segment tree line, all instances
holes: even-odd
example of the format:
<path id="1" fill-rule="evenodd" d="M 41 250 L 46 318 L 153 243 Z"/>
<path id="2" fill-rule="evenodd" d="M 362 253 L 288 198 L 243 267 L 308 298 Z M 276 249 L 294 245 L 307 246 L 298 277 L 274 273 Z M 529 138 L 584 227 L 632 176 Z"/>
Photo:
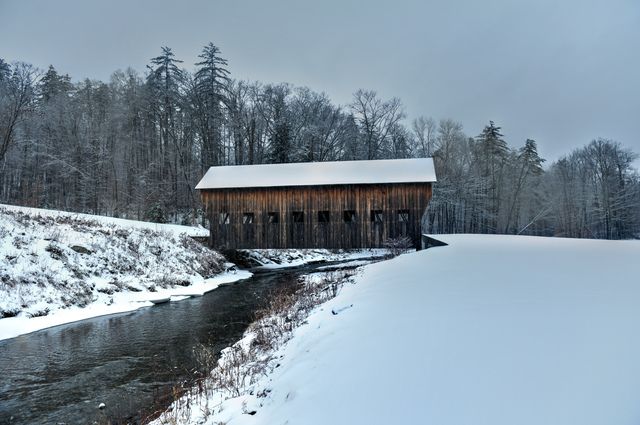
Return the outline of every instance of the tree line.
<path id="1" fill-rule="evenodd" d="M 640 182 L 633 164 L 638 155 L 613 140 L 598 139 L 564 157 L 545 170 L 534 140 L 526 140 L 521 148 L 509 148 L 499 127 L 490 121 L 474 138 L 464 134 L 462 124 L 454 120 L 420 117 L 407 124 L 405 107 L 399 98 L 383 100 L 372 90 L 358 90 L 348 105 L 334 105 L 326 94 L 288 84 L 267 84 L 232 79 L 218 48 L 211 43 L 204 47 L 192 72 L 182 67 L 170 48 L 163 47 L 159 56 L 151 59 L 144 75 L 132 69 L 114 71 L 108 82 L 86 79 L 77 83 L 51 66 L 44 72 L 25 62 L 8 63 L 0 59 L 0 202 L 145 220 L 193 223 L 203 220 L 199 195 L 192 189 L 210 166 L 221 165 L 434 157 L 438 181 L 423 224 L 427 233 L 503 233 L 620 239 L 640 234 Z"/>

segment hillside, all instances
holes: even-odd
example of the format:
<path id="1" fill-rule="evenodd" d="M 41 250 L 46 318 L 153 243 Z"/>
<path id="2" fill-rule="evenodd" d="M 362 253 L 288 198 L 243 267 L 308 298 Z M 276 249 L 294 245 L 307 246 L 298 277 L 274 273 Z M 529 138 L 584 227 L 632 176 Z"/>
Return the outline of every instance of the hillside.
<path id="1" fill-rule="evenodd" d="M 271 370 L 242 395 L 223 402 L 216 396 L 197 400 L 187 409 L 191 424 L 357 424 L 533 424 L 634 424 L 640 416 L 637 397 L 640 392 L 640 280 L 640 241 L 606 241 L 504 236 L 457 235 L 441 237 L 450 245 L 404 255 L 393 260 L 366 266 L 354 283 L 345 285 L 337 297 L 314 310 L 290 341 L 272 355 Z"/>
<path id="2" fill-rule="evenodd" d="M 187 236 L 187 232 L 198 234 L 203 231 L 181 226 L 164 225 L 6 206 L 1 206 L 0 212 L 0 339 L 11 337 L 24 332 L 96 315 L 127 311 L 151 304 L 151 301 L 182 292 L 197 293 L 216 286 L 223 281 L 236 280 L 244 275 L 225 273 L 232 265 L 226 264 L 223 257 Z"/>

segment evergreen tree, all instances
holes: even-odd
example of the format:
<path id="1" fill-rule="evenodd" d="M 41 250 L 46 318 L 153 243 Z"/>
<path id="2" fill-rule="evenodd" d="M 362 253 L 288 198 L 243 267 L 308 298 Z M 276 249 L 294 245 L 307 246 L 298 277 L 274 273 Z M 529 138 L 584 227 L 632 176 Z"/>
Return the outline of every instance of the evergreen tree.
<path id="1" fill-rule="evenodd" d="M 522 199 L 525 194 L 531 195 L 535 185 L 531 181 L 541 176 L 544 172 L 541 164 L 546 160 L 539 157 L 536 142 L 530 139 L 526 139 L 524 147 L 520 148 L 514 162 L 512 165 L 515 171 L 512 177 L 512 191 L 508 199 L 509 204 L 504 233 L 508 234 L 511 233 L 514 220 L 516 228 L 520 209 L 522 205 Z"/>
<path id="2" fill-rule="evenodd" d="M 203 48 L 203 52 L 198 57 L 204 60 L 195 64 L 198 68 L 195 74 L 196 88 L 199 94 L 204 95 L 208 104 L 218 106 L 220 102 L 224 100 L 224 90 L 229 81 L 229 71 L 225 68 L 227 65 L 227 60 L 223 59 L 219 56 L 220 50 L 211 42 Z"/>
<path id="3" fill-rule="evenodd" d="M 178 163 L 178 155 L 182 137 L 178 124 L 181 107 L 181 91 L 183 79 L 183 73 L 176 64 L 183 62 L 175 58 L 169 47 L 162 47 L 162 55 L 151 59 L 151 63 L 156 66 L 148 66 L 147 87 L 149 98 L 149 102 L 158 134 L 156 138 L 159 142 L 151 152 L 152 161 L 156 163 L 156 174 L 151 178 L 158 183 L 159 192 L 150 195 L 149 201 L 154 203 L 162 200 L 171 203 L 175 208 L 179 204 L 178 183 L 179 176 Z"/>
<path id="4" fill-rule="evenodd" d="M 486 205 L 484 209 L 486 215 L 480 224 L 480 232 L 496 233 L 498 230 L 498 219 L 501 209 L 504 171 L 504 167 L 507 161 L 509 149 L 500 132 L 500 127 L 495 126 L 494 122 L 490 121 L 481 134 L 477 136 L 474 145 L 474 151 L 477 165 L 482 179 L 481 188 L 486 197 Z"/>
<path id="5" fill-rule="evenodd" d="M 228 103 L 225 91 L 229 81 L 227 66 L 227 61 L 219 56 L 220 51 L 213 43 L 209 43 L 198 57 L 203 60 L 195 64 L 198 68 L 194 77 L 194 90 L 192 94 L 194 105 L 193 111 L 201 141 L 201 171 L 204 172 L 209 166 L 222 164 L 221 139 L 221 129 L 224 119 L 222 109 L 224 104 Z"/>
<path id="6" fill-rule="evenodd" d="M 10 75 L 10 68 L 9 64 L 5 62 L 1 57 L 0 59 L 0 84 L 6 83 Z"/>
<path id="7" fill-rule="evenodd" d="M 292 146 L 291 139 L 291 133 L 289 123 L 284 119 L 280 119 L 276 124 L 272 135 L 271 146 L 271 153 L 270 158 L 273 163 L 288 163 L 292 162 L 291 151 Z"/>
<path id="8" fill-rule="evenodd" d="M 71 79 L 67 74 L 63 75 L 59 75 L 53 65 L 50 65 L 47 71 L 40 81 L 39 88 L 39 97 L 42 102 L 50 102 L 60 95 L 69 95 L 74 89 Z"/>
<path id="9" fill-rule="evenodd" d="M 495 182 L 496 176 L 502 163 L 506 158 L 509 149 L 506 143 L 503 139 L 504 136 L 500 133 L 501 127 L 495 126 L 494 122 L 490 121 L 488 126 L 487 124 L 481 134 L 476 137 L 476 156 L 479 161 L 483 175 L 491 178 L 492 182 Z"/>
<path id="10" fill-rule="evenodd" d="M 293 151 L 294 147 L 292 143 L 292 116 L 288 99 L 291 93 L 291 86 L 288 84 L 280 84 L 278 85 L 269 85 L 265 86 L 260 97 L 260 107 L 263 119 L 265 120 L 270 144 L 267 151 L 268 160 L 275 163 L 296 162 L 296 156 Z"/>

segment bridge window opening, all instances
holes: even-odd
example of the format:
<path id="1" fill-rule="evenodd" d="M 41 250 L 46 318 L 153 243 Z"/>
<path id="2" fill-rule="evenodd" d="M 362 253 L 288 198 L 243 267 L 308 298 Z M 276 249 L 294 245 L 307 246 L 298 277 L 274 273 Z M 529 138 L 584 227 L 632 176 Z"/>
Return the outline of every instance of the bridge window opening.
<path id="1" fill-rule="evenodd" d="M 243 216 L 243 224 L 253 224 L 254 222 L 254 213 L 244 213 Z"/>
<path id="2" fill-rule="evenodd" d="M 267 219 L 268 224 L 279 223 L 279 216 L 278 212 L 268 212 Z"/>
<path id="3" fill-rule="evenodd" d="M 230 223 L 229 214 L 228 212 L 223 212 L 219 213 L 219 224 L 224 224 L 228 225 Z"/>
<path id="4" fill-rule="evenodd" d="M 318 211 L 318 222 L 321 223 L 329 223 L 330 221 L 330 215 L 329 211 Z"/>
<path id="5" fill-rule="evenodd" d="M 382 210 L 371 210 L 371 222 L 378 223 L 382 223 L 383 221 L 383 214 Z"/>
<path id="6" fill-rule="evenodd" d="M 301 211 L 293 211 L 292 214 L 292 222 L 295 223 L 303 223 L 304 221 L 304 213 Z"/>
<path id="7" fill-rule="evenodd" d="M 354 210 L 345 210 L 343 216 L 343 220 L 348 223 L 357 221 L 356 220 L 356 211 Z"/>
<path id="8" fill-rule="evenodd" d="M 409 220 L 409 210 L 398 210 L 398 222 L 408 222 Z"/>

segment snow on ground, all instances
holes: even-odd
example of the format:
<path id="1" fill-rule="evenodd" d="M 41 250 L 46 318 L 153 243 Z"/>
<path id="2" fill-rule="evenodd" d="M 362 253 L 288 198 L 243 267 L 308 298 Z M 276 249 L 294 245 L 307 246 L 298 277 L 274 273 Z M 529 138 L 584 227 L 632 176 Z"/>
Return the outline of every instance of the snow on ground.
<path id="1" fill-rule="evenodd" d="M 315 310 L 290 341 L 273 355 L 279 365 L 257 383 L 248 394 L 222 403 L 221 411 L 214 415 L 195 415 L 190 423 L 260 424 L 483 424 L 492 425 L 639 424 L 640 416 L 640 242 L 560 239 L 506 236 L 453 235 L 437 237 L 450 245 L 401 256 L 393 260 L 369 265 L 354 283 L 344 287 L 338 296 Z M 200 412 L 211 408 L 212 402 L 200 401 Z"/>
<path id="2" fill-rule="evenodd" d="M 368 264 L 373 259 L 381 259 L 390 252 L 386 249 L 366 249 L 345 251 L 341 250 L 311 249 L 295 249 L 287 250 L 265 249 L 263 250 L 243 250 L 239 251 L 240 260 L 244 263 L 251 267 L 252 270 L 266 270 L 301 266 L 307 264 L 338 261 L 343 262 L 349 260 L 349 263 L 340 263 L 344 267 L 353 267 L 357 265 Z"/>
<path id="3" fill-rule="evenodd" d="M 86 221 L 93 221 L 97 220 L 104 224 L 112 224 L 124 227 L 135 228 L 143 228 L 159 232 L 171 232 L 177 234 L 185 234 L 192 237 L 208 237 L 210 231 L 201 226 L 199 227 L 185 226 L 173 224 L 163 224 L 139 221 L 110 217 L 85 214 L 42 209 L 17 206 L 2 204 L 0 208 L 6 211 L 21 212 L 25 214 L 54 218 L 65 217 Z"/>
<path id="4" fill-rule="evenodd" d="M 186 226 L 160 225 L 101 217 L 0 205 L 0 340 L 52 326 L 101 315 L 125 312 L 152 305 L 156 302 L 182 299 L 186 296 L 198 296 L 222 284 L 251 276 L 249 272 L 237 270 L 220 255 L 206 248 L 189 237 L 187 233 L 199 233 Z"/>

